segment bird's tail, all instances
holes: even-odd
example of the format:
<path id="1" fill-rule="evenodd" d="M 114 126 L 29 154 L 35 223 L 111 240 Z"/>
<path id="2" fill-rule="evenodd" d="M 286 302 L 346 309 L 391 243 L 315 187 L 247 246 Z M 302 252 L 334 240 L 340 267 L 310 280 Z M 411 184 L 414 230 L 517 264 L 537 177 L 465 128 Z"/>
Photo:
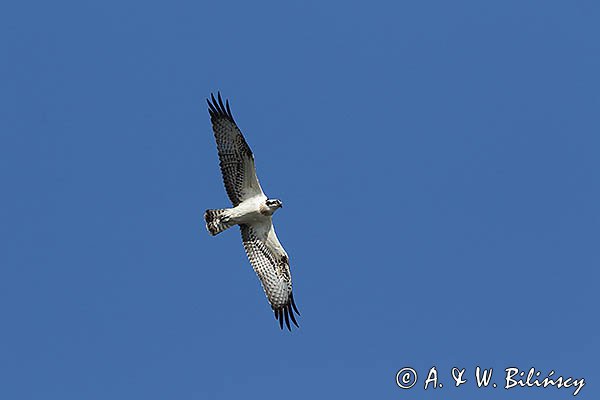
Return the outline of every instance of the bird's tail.
<path id="1" fill-rule="evenodd" d="M 227 215 L 227 209 L 210 209 L 205 212 L 204 216 L 206 223 L 206 227 L 210 234 L 214 236 L 223 231 L 234 225 L 228 221 Z"/>

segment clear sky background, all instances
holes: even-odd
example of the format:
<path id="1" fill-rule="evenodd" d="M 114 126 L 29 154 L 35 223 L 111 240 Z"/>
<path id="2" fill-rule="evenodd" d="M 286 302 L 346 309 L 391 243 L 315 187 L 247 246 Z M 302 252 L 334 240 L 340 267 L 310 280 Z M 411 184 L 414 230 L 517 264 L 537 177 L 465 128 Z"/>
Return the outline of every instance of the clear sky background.
<path id="1" fill-rule="evenodd" d="M 504 369 L 511 366 L 587 380 L 578 398 L 598 398 L 600 222 L 600 6 L 594 1 L 246 2 L 23 1 L 0 4 L 0 244 L 0 399 L 66 399 L 413 398 L 438 399 L 499 398 L 572 399 L 573 389 L 475 389 L 474 367 L 494 368 L 493 382 L 503 386 Z M 246 259 L 237 228 L 211 238 L 204 229 L 203 211 L 229 205 L 222 183 L 205 98 L 219 89 L 230 101 L 234 115 L 255 154 L 259 177 L 267 195 L 282 199 L 285 207 L 274 216 L 278 234 L 290 257 L 301 328 L 290 333 L 279 329 L 257 279 Z M 419 383 L 407 392 L 395 386 L 395 372 L 407 365 L 419 372 Z M 424 375 L 435 364 L 443 389 L 423 391 Z M 450 368 L 466 368 L 467 384 L 453 388 Z"/>

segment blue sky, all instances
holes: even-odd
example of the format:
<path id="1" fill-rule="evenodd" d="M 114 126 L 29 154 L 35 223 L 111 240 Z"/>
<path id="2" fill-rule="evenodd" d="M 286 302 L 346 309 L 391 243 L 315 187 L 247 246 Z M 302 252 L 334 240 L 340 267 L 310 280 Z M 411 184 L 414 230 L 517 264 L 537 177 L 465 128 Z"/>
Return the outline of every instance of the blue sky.
<path id="1" fill-rule="evenodd" d="M 474 367 L 494 368 L 493 382 L 503 385 L 504 368 L 517 367 L 587 380 L 578 398 L 598 397 L 598 278 L 600 230 L 599 208 L 600 6 L 593 2 L 460 1 L 456 2 L 132 2 L 4 2 L 0 7 L 0 181 L 3 187 L 0 202 L 0 397 L 8 399 L 142 399 L 317 398 L 571 398 L 573 389 L 475 389 Z M 210 238 L 203 225 L 203 210 L 227 206 L 204 98 L 217 89 L 230 100 L 234 115 L 254 152 L 261 183 L 267 194 L 285 202 L 275 219 L 278 235 L 290 256 L 301 330 L 280 332 L 235 230 Z M 395 385 L 395 372 L 408 365 L 419 373 L 419 384 L 406 392 Z M 423 390 L 424 375 L 435 365 L 444 388 Z M 467 383 L 456 389 L 450 377 L 451 367 L 466 368 Z"/>

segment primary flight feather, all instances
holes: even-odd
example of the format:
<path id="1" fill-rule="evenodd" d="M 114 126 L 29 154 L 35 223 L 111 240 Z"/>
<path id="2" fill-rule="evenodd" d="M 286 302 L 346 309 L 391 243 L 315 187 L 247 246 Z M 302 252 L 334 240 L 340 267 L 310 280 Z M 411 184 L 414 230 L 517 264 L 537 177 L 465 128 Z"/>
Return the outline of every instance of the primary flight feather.
<path id="1" fill-rule="evenodd" d="M 206 228 L 213 236 L 235 225 L 240 226 L 243 245 L 250 262 L 259 279 L 282 330 L 284 322 L 290 331 L 290 321 L 298 327 L 294 312 L 299 315 L 293 296 L 291 276 L 288 255 L 276 236 L 272 221 L 272 217 L 275 211 L 283 206 L 279 199 L 269 199 L 262 190 L 256 174 L 253 154 L 244 137 L 235 122 L 230 109 L 228 99 L 224 104 L 219 92 L 216 99 L 211 93 L 211 100 L 207 100 L 213 130 L 216 141 L 223 181 L 227 194 L 234 208 L 206 210 L 205 214 Z"/>

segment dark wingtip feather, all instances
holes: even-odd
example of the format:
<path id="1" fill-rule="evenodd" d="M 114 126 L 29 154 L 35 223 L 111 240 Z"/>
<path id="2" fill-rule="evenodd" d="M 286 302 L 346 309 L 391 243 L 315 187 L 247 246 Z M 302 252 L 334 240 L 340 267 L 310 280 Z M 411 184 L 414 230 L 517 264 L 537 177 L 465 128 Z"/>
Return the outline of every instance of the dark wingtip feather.
<path id="1" fill-rule="evenodd" d="M 211 117 L 215 117 L 217 113 L 217 111 L 213 105 L 208 98 L 206 100 L 208 104 L 209 108 L 209 113 Z"/>
<path id="2" fill-rule="evenodd" d="M 289 319 L 288 313 L 288 309 L 286 308 L 283 309 L 283 310 L 285 318 L 286 328 L 287 326 L 288 331 L 291 331 Z"/>
<path id="3" fill-rule="evenodd" d="M 218 92 L 218 99 L 220 108 L 223 113 L 225 113 L 225 107 L 223 103 L 222 98 L 220 94 L 220 92 Z"/>
<path id="4" fill-rule="evenodd" d="M 226 105 L 226 107 L 227 113 L 229 117 L 233 120 L 233 118 L 230 108 L 229 103 L 227 98 L 225 105 Z"/>
<path id="5" fill-rule="evenodd" d="M 287 307 L 288 309 L 289 315 L 291 319 L 295 326 L 299 328 L 299 326 L 296 320 L 290 304 L 289 303 Z"/>
<path id="6" fill-rule="evenodd" d="M 290 301 L 293 308 L 295 312 L 299 315 L 301 315 L 298 310 L 293 297 L 293 293 L 291 293 L 290 296 Z"/>
<path id="7" fill-rule="evenodd" d="M 283 319 L 282 310 L 280 309 L 278 311 L 278 315 L 280 316 L 278 316 L 280 327 L 280 329 L 283 330 Z"/>

